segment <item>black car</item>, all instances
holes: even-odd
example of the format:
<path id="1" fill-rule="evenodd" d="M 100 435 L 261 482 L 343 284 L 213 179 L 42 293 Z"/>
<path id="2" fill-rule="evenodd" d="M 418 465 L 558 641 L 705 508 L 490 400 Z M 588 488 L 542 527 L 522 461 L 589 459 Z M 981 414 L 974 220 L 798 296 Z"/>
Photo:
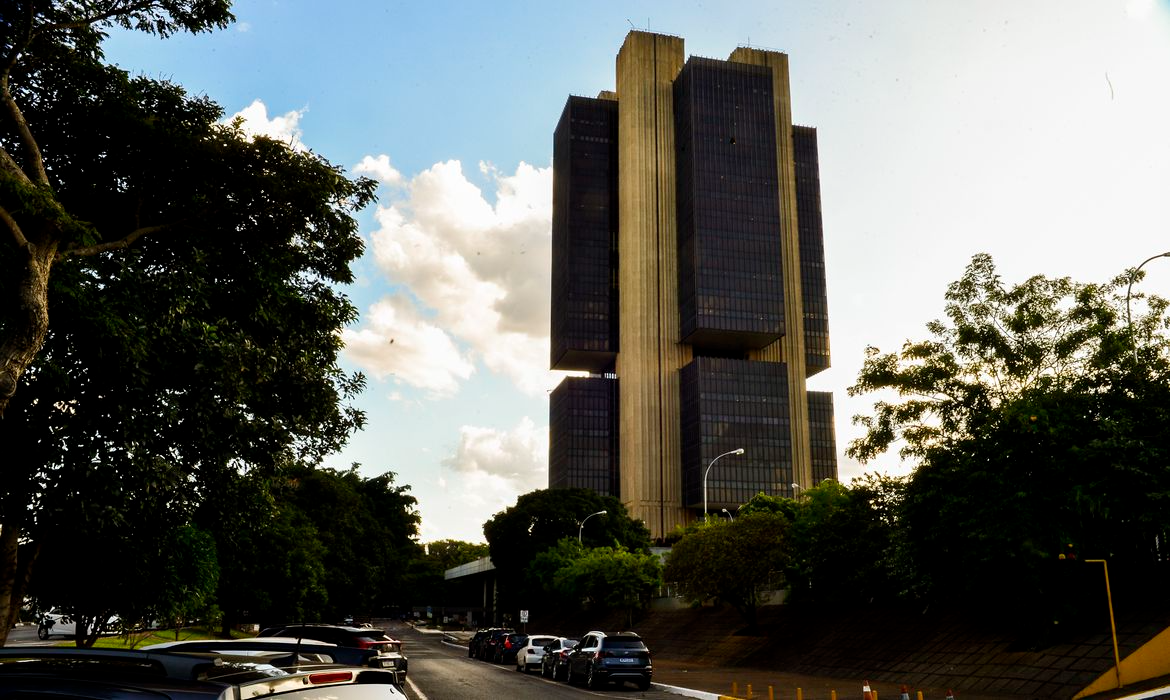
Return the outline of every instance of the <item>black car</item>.
<path id="1" fill-rule="evenodd" d="M 555 680 L 567 680 L 568 655 L 578 643 L 578 639 L 561 637 L 544 647 L 545 654 L 542 659 L 541 673 L 543 677 Z"/>
<path id="2" fill-rule="evenodd" d="M 320 624 L 293 624 L 266 628 L 259 632 L 258 638 L 272 638 L 309 639 L 345 647 L 375 650 L 378 655 L 378 662 L 381 667 L 393 669 L 400 677 L 399 683 L 406 677 L 408 662 L 401 649 L 403 643 L 386 635 L 384 630 L 368 627 Z"/>
<path id="3" fill-rule="evenodd" d="M 529 635 L 513 632 L 501 638 L 500 642 L 495 647 L 493 662 L 502 664 L 515 663 L 517 652 L 523 647 Z"/>
<path id="4" fill-rule="evenodd" d="M 468 654 L 469 658 L 481 658 L 479 653 L 486 639 L 494 632 L 499 631 L 503 628 L 484 628 L 476 631 L 469 640 L 468 647 Z M 506 629 L 505 632 L 511 632 L 511 629 Z"/>
<path id="5" fill-rule="evenodd" d="M 226 698 L 263 697 L 273 700 L 316 700 L 327 695 L 336 700 L 396 700 L 406 697 L 398 687 L 394 671 L 369 667 L 377 652 L 319 644 L 279 642 L 255 639 L 207 641 L 196 644 L 159 645 L 149 649 L 124 650 L 65 647 L 0 647 L 0 700 L 59 700 L 63 698 L 101 698 L 105 700 L 140 700 L 148 698 L 175 700 L 222 700 Z"/>
<path id="6" fill-rule="evenodd" d="M 609 635 L 602 632 L 590 632 L 584 636 L 579 644 L 569 655 L 568 680 L 570 684 L 582 679 L 590 689 L 599 688 L 611 682 L 633 681 L 640 690 L 646 691 L 651 686 L 652 668 L 649 650 L 639 636 L 631 632 L 625 632 Z"/>
<path id="7" fill-rule="evenodd" d="M 477 650 L 477 658 L 488 661 L 494 661 L 496 656 L 496 650 L 498 646 L 502 644 L 507 635 L 514 633 L 514 630 L 505 628 L 499 628 L 491 631 L 482 641 Z"/>

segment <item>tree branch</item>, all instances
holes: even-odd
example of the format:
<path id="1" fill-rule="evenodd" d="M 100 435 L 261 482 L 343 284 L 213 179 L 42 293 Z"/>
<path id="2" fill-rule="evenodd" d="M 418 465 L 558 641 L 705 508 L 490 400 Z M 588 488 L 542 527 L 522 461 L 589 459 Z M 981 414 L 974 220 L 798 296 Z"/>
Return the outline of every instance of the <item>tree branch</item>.
<path id="1" fill-rule="evenodd" d="M 24 250 L 30 245 L 19 225 L 4 207 L 0 207 L 0 222 L 2 222 L 12 235 L 15 243 L 19 249 Z"/>
<path id="2" fill-rule="evenodd" d="M 162 225 L 142 227 L 135 230 L 118 240 L 87 246 L 67 248 L 59 252 L 57 256 L 58 261 L 69 257 L 87 257 L 113 250 L 124 249 L 128 247 L 141 237 L 170 228 L 174 224 L 164 224 Z"/>

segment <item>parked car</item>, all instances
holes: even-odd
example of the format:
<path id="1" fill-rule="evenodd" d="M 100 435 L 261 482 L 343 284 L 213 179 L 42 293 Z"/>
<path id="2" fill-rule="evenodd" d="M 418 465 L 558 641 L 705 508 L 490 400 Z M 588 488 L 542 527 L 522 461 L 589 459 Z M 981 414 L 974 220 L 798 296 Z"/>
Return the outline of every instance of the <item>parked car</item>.
<path id="1" fill-rule="evenodd" d="M 486 640 L 493 632 L 499 631 L 503 628 L 483 628 L 478 630 L 474 633 L 469 641 L 468 648 L 468 656 L 472 658 L 482 658 L 480 652 Z M 511 629 L 506 629 L 505 632 L 511 632 Z"/>
<path id="2" fill-rule="evenodd" d="M 47 640 L 54 635 L 59 635 L 67 637 L 73 637 L 77 635 L 77 625 L 71 616 L 56 609 L 52 610 L 42 614 L 38 620 L 38 637 L 42 640 Z M 117 627 L 120 619 L 116 616 L 112 616 L 107 621 L 101 632 L 114 631 Z"/>
<path id="3" fill-rule="evenodd" d="M 379 667 L 395 670 L 401 684 L 407 674 L 408 661 L 401 649 L 402 645 L 401 641 L 389 637 L 383 630 L 370 627 L 353 627 L 341 625 L 313 624 L 295 624 L 265 628 L 258 633 L 258 638 L 274 638 L 309 639 L 345 647 L 376 650 L 378 657 Z"/>
<path id="4" fill-rule="evenodd" d="M 526 673 L 531 670 L 540 668 L 544 654 L 544 648 L 558 637 L 551 635 L 529 635 L 524 644 L 520 647 L 515 656 L 516 670 Z"/>
<path id="5" fill-rule="evenodd" d="M 272 700 L 316 700 L 327 696 L 334 700 L 395 700 L 406 697 L 397 686 L 394 672 L 367 665 L 378 654 L 374 651 L 319 644 L 254 639 L 209 641 L 198 647 L 185 643 L 148 649 L 125 650 L 66 647 L 0 647 L 0 700 L 25 700 L 71 698 L 102 698 L 106 700 L 140 700 L 147 698 L 178 700 L 221 700 L 225 698 L 263 697 Z"/>
<path id="6" fill-rule="evenodd" d="M 513 629 L 500 628 L 491 631 L 488 635 L 482 642 L 477 652 L 477 658 L 487 661 L 494 661 L 496 657 L 496 650 L 498 646 L 503 644 L 504 639 L 510 634 L 514 633 Z"/>
<path id="7" fill-rule="evenodd" d="M 576 638 L 557 637 L 543 648 L 544 653 L 541 663 L 541 673 L 542 677 L 558 680 L 567 680 L 567 655 L 579 643 Z"/>
<path id="8" fill-rule="evenodd" d="M 597 689 L 611 682 L 633 681 L 643 692 L 650 688 L 652 676 L 652 665 L 649 650 L 637 633 L 625 632 L 608 635 L 602 632 L 590 632 L 583 637 L 577 647 L 569 654 L 568 680 L 570 685 L 580 678 L 590 689 Z"/>
<path id="9" fill-rule="evenodd" d="M 515 662 L 517 652 L 523 646 L 527 639 L 527 635 L 514 632 L 503 637 L 500 642 L 496 645 L 494 661 L 500 664 L 507 664 Z"/>

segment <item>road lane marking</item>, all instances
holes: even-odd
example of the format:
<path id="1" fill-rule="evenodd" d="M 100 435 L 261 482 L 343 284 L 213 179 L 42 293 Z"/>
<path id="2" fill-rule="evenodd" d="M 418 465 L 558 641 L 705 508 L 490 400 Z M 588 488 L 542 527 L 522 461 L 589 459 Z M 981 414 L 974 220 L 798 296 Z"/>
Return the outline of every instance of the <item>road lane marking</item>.
<path id="1" fill-rule="evenodd" d="M 407 676 L 406 681 L 407 685 L 411 688 L 412 692 L 417 696 L 418 700 L 429 700 L 428 696 L 422 692 L 409 676 Z"/>

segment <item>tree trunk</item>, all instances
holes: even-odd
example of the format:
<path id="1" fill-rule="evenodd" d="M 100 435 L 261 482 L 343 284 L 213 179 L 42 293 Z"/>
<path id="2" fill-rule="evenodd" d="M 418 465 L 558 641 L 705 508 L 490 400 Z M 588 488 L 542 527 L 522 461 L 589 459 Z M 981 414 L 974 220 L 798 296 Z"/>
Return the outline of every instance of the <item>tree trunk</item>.
<path id="1" fill-rule="evenodd" d="M 4 291 L 13 295 L 9 313 L 8 331 L 0 341 L 0 418 L 2 418 L 11 398 L 15 393 L 21 377 L 39 352 L 46 338 L 49 323 L 47 292 L 50 271 L 57 249 L 57 242 L 53 240 L 41 245 L 28 242 L 19 251 L 25 258 L 11 289 Z"/>
<path id="2" fill-rule="evenodd" d="M 20 596 L 14 596 L 18 569 L 18 553 L 19 529 L 11 524 L 0 524 L 0 624 L 4 625 L 0 632 L 0 646 L 4 646 L 11 628 L 20 609 Z"/>

